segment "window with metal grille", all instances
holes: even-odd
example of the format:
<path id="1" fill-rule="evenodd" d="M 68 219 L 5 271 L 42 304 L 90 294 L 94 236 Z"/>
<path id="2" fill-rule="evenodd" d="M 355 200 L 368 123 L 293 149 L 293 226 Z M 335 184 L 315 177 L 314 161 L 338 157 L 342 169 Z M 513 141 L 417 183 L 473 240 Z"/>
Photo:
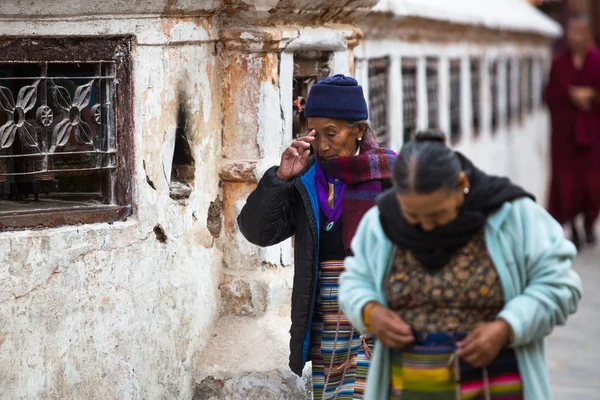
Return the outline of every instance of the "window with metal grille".
<path id="1" fill-rule="evenodd" d="M 534 61 L 532 57 L 530 57 L 525 60 L 525 76 L 527 76 L 527 85 L 525 97 L 526 104 L 526 108 L 528 113 L 532 113 L 534 109 L 534 100 L 535 86 L 534 65 Z"/>
<path id="2" fill-rule="evenodd" d="M 472 127 L 474 136 L 477 137 L 481 132 L 481 100 L 480 96 L 481 92 L 481 63 L 479 59 L 471 59 L 470 65 L 471 71 L 471 90 L 472 112 Z"/>
<path id="3" fill-rule="evenodd" d="M 405 142 L 409 141 L 416 132 L 417 126 L 417 60 L 413 58 L 402 58 L 402 79 L 403 101 L 403 128 L 404 140 Z"/>
<path id="4" fill-rule="evenodd" d="M 539 91 L 539 97 L 538 102 L 536 106 L 537 108 L 541 108 L 545 107 L 545 91 L 548 81 L 549 77 L 549 73 L 546 73 L 546 62 L 542 59 L 536 59 L 535 62 L 537 71 L 533 72 L 541 75 L 539 81 L 538 86 L 535 90 Z"/>
<path id="5" fill-rule="evenodd" d="M 304 136 L 308 133 L 307 119 L 304 116 L 304 107 L 309 93 L 312 86 L 320 80 L 330 75 L 329 61 L 331 56 L 331 52 L 311 51 L 299 51 L 294 54 L 293 98 L 293 137 L 298 138 Z"/>
<path id="6" fill-rule="evenodd" d="M 109 221 L 125 218 L 131 212 L 131 170 L 127 167 L 133 164 L 131 103 L 132 99 L 130 80 L 131 63 L 130 56 L 131 38 L 84 39 L 78 38 L 43 39 L 11 39 L 5 40 L 0 58 L 0 230 L 30 227 L 48 227 L 69 224 Z"/>
<path id="7" fill-rule="evenodd" d="M 389 63 L 389 58 L 369 59 L 369 116 L 372 127 L 379 144 L 385 146 L 389 146 L 389 134 L 387 108 L 388 106 L 388 85 Z"/>
<path id="8" fill-rule="evenodd" d="M 532 95 L 530 83 L 531 79 L 529 58 L 523 58 L 519 60 L 519 80 L 518 78 L 519 86 L 517 92 L 518 102 L 517 114 L 522 122 L 525 117 L 530 109 L 530 101 L 532 101 Z"/>
<path id="9" fill-rule="evenodd" d="M 505 70 L 506 71 L 505 76 L 505 82 L 506 106 L 505 111 L 506 123 L 508 127 L 512 124 L 513 112 L 513 108 L 514 106 L 512 93 L 513 91 L 512 84 L 512 70 L 513 72 L 512 63 L 510 59 L 505 62 L 506 67 Z"/>
<path id="10" fill-rule="evenodd" d="M 460 60 L 451 60 L 450 65 L 450 137 L 453 143 L 455 143 L 459 140 L 462 133 L 461 128 L 461 77 Z"/>
<path id="11" fill-rule="evenodd" d="M 491 129 L 493 135 L 497 132 L 499 125 L 499 101 L 498 78 L 498 61 L 494 60 L 489 63 L 489 79 L 491 102 Z"/>
<path id="12" fill-rule="evenodd" d="M 428 115 L 428 126 L 432 129 L 440 129 L 439 120 L 439 82 L 438 59 L 430 56 L 426 61 L 426 77 L 427 93 Z"/>

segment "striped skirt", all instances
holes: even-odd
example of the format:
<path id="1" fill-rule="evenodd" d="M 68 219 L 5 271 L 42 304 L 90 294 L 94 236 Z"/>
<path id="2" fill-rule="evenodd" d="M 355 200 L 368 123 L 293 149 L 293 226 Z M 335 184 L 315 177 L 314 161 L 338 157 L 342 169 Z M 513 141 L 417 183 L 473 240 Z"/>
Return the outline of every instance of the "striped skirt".
<path id="1" fill-rule="evenodd" d="M 320 263 L 319 286 L 312 325 L 311 358 L 312 362 L 313 396 L 315 400 L 328 399 L 362 399 L 366 385 L 370 354 L 373 349 L 373 344 L 370 339 L 362 338 L 360 333 L 354 329 L 348 319 L 339 309 L 338 294 L 339 276 L 344 269 L 343 261 L 329 261 Z"/>
<path id="2" fill-rule="evenodd" d="M 445 334 L 416 335 L 416 343 L 406 349 L 392 350 L 392 361 L 390 389 L 390 400 L 502 400 L 523 400 L 522 384 L 514 351 L 507 348 L 503 349 L 493 362 L 484 369 L 476 369 L 465 363 L 455 360 L 454 355 L 456 348 L 454 343 L 460 340 L 465 335 Z"/>

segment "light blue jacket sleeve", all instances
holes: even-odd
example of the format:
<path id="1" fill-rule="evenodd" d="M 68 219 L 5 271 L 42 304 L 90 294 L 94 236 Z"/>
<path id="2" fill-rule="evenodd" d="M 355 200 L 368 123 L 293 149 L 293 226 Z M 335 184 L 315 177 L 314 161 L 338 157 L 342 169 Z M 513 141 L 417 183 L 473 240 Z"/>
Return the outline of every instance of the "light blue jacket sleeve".
<path id="1" fill-rule="evenodd" d="M 572 262 L 577 253 L 573 244 L 565 239 L 563 229 L 544 209 L 531 200 L 527 199 L 514 202 L 511 212 L 504 224 L 505 235 L 504 254 L 512 254 L 514 259 L 505 259 L 507 266 L 514 280 L 521 281 L 516 285 L 521 287 L 520 293 L 508 301 L 499 316 L 510 324 L 514 334 L 513 346 L 524 345 L 542 339 L 550 333 L 555 326 L 565 324 L 569 315 L 574 313 L 582 296 L 582 283 L 578 275 L 572 268 Z"/>
<path id="2" fill-rule="evenodd" d="M 366 333 L 367 331 L 363 321 L 362 310 L 367 303 L 374 301 L 385 305 L 381 289 L 381 285 L 378 281 L 383 269 L 387 268 L 386 262 L 389 252 L 389 246 L 382 244 L 381 226 L 379 220 L 379 210 L 375 207 L 366 213 L 359 225 L 351 244 L 353 255 L 345 259 L 345 272 L 341 274 L 339 296 L 341 308 L 350 321 L 359 331 Z"/>

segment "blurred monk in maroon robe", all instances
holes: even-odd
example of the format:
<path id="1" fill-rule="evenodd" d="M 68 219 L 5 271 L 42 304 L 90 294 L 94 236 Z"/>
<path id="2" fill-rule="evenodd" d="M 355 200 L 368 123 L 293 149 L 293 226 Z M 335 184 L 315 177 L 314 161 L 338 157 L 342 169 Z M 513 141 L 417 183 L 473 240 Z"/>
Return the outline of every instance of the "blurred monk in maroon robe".
<path id="1" fill-rule="evenodd" d="M 552 166 L 549 211 L 561 224 L 570 223 L 572 231 L 572 240 L 578 247 L 582 244 L 576 222 L 578 216 L 583 214 L 586 239 L 587 244 L 595 244 L 594 224 L 600 212 L 600 52 L 594 47 L 589 23 L 586 19 L 578 17 L 570 20 L 567 26 L 567 35 L 568 49 L 557 55 L 553 63 L 546 94 L 546 100 L 551 113 L 552 131 L 551 144 Z"/>

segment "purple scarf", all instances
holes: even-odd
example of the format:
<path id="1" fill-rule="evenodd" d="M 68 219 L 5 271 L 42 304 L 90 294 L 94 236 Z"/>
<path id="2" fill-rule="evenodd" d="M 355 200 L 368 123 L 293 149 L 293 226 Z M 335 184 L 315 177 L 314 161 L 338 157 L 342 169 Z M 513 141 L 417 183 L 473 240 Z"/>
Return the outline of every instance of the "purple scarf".
<path id="1" fill-rule="evenodd" d="M 393 163 L 397 154 L 391 150 L 378 147 L 372 135 L 365 135 L 361 145 L 359 155 L 330 160 L 323 160 L 317 154 L 316 158 L 317 162 L 315 178 L 316 188 L 320 207 L 327 218 L 324 224 L 333 226 L 342 215 L 343 227 L 343 243 L 346 250 L 350 249 L 350 243 L 355 234 L 359 223 L 365 213 L 375 205 L 376 197 L 383 192 L 381 180 L 391 180 Z M 334 201 L 334 208 L 330 208 L 327 202 L 329 191 L 327 175 L 338 179 L 343 182 L 339 195 L 342 200 Z"/>

